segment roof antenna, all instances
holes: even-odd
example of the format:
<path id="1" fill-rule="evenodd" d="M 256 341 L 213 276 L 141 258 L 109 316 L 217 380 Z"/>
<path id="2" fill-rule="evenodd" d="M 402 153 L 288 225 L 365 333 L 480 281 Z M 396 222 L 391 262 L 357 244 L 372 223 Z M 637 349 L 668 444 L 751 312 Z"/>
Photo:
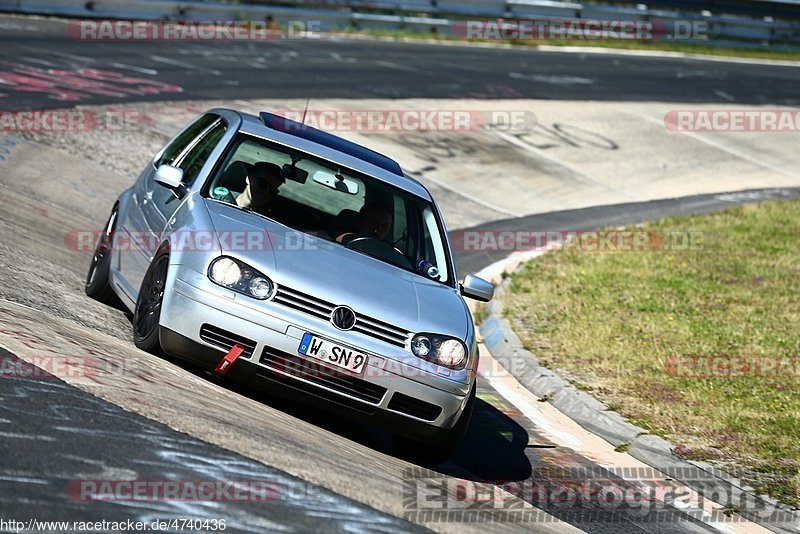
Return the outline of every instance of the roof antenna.
<path id="1" fill-rule="evenodd" d="M 305 106 L 304 111 L 301 122 L 301 125 L 304 125 L 305 120 L 309 105 L 311 94 L 310 95 L 311 89 L 310 87 L 309 92 Z M 311 85 L 313 87 L 315 80 L 316 76 L 316 72 L 314 72 L 313 75 Z"/>

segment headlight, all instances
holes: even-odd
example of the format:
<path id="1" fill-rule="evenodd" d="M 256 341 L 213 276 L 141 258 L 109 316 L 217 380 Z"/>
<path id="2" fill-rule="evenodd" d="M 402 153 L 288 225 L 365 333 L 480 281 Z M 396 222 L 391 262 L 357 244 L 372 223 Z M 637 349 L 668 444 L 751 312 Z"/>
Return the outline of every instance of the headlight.
<path id="1" fill-rule="evenodd" d="M 462 368 L 466 361 L 466 349 L 463 343 L 456 339 L 444 336 L 425 333 L 427 334 L 417 334 L 412 340 L 411 345 L 411 349 L 415 356 L 431 361 L 437 364 L 450 368 Z"/>
<path id="2" fill-rule="evenodd" d="M 211 264 L 209 276 L 212 280 L 221 285 L 226 286 L 232 286 L 240 281 L 242 273 L 238 263 L 231 259 L 223 257 L 216 260 Z"/>
<path id="3" fill-rule="evenodd" d="M 416 356 L 421 357 L 427 357 L 431 350 L 433 345 L 431 340 L 429 337 L 422 335 L 417 335 L 412 341 L 412 351 Z"/>
<path id="4" fill-rule="evenodd" d="M 209 266 L 208 273 L 210 280 L 219 285 L 254 298 L 261 300 L 267 299 L 271 295 L 274 286 L 271 280 L 261 273 L 244 263 L 229 257 L 221 257 L 214 260 Z"/>

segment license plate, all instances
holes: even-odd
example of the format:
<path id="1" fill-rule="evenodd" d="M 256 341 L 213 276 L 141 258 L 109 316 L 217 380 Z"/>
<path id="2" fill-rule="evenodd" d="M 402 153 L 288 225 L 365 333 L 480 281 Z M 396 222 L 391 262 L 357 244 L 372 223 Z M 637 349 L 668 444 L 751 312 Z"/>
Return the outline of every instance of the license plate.
<path id="1" fill-rule="evenodd" d="M 359 351 L 319 337 L 309 333 L 305 333 L 298 348 L 298 352 L 303 355 L 314 358 L 328 364 L 360 375 L 367 361 L 367 356 Z"/>

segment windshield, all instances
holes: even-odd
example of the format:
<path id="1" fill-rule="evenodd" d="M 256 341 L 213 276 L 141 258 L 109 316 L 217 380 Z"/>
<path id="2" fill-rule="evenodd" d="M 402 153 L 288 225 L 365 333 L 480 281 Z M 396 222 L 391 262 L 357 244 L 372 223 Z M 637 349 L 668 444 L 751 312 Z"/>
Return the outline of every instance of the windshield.
<path id="1" fill-rule="evenodd" d="M 427 278 L 451 285 L 451 273 L 441 226 L 431 203 L 374 178 L 340 167 L 333 163 L 253 137 L 240 134 L 205 190 L 206 196 L 262 215 L 292 228 L 330 241 Z"/>

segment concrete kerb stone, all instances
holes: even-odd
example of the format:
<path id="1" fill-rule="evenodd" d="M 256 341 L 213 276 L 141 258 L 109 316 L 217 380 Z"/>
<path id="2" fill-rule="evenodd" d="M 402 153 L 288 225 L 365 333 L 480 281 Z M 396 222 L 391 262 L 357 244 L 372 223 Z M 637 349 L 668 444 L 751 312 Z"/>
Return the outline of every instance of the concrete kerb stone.
<path id="1" fill-rule="evenodd" d="M 502 294 L 505 288 L 501 287 L 496 293 L 496 297 L 489 306 L 489 316 L 480 326 L 483 342 L 495 359 L 523 385 L 538 397 L 548 401 L 583 427 L 601 437 L 615 446 L 629 445 L 639 435 L 647 432 L 627 422 L 618 414 L 609 411 L 596 399 L 584 392 L 578 390 L 556 373 L 541 366 L 535 356 L 523 347 L 521 342 L 502 313 Z"/>

